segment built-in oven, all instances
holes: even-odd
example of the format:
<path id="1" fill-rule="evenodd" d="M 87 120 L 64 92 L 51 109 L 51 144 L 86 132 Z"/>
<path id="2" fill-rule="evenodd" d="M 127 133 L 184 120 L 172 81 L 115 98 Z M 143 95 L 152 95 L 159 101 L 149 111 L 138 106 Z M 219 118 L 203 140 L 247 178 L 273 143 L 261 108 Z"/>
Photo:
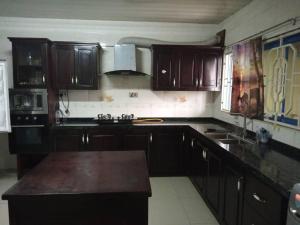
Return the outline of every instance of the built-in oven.
<path id="1" fill-rule="evenodd" d="M 12 114 L 11 116 L 12 126 L 12 131 L 9 136 L 9 147 L 10 153 L 24 154 L 25 153 L 43 153 L 48 152 L 48 142 L 49 144 L 48 137 L 49 137 L 48 132 L 48 125 L 47 127 L 48 115 L 46 114 L 28 114 L 18 115 Z"/>
<path id="2" fill-rule="evenodd" d="M 45 89 L 10 89 L 9 91 L 10 107 L 10 113 L 13 114 L 19 115 L 24 114 L 48 114 L 47 92 L 47 90 Z"/>

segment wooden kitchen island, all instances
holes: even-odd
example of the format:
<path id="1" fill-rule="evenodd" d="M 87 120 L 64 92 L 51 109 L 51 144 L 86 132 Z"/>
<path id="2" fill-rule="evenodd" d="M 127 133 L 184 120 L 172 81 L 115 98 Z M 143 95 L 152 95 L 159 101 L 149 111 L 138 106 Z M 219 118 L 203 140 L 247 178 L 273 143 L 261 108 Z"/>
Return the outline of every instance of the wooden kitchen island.
<path id="1" fill-rule="evenodd" d="M 151 195 L 151 191 L 145 155 L 143 151 L 104 151 L 98 152 L 74 152 L 52 153 L 6 192 L 2 196 L 2 200 L 8 200 L 10 225 L 144 225 L 148 224 L 148 199 Z"/>

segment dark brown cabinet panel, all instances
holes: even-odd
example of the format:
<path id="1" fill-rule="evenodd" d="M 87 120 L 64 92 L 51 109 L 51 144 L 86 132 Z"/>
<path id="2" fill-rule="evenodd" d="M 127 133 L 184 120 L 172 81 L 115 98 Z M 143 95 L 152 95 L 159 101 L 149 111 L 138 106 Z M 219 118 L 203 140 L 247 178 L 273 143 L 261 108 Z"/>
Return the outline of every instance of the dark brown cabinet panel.
<path id="1" fill-rule="evenodd" d="M 191 139 L 191 175 L 195 185 L 202 194 L 205 194 L 206 188 L 206 182 L 208 170 L 208 162 L 205 158 L 205 154 L 206 148 L 201 144 L 200 140 L 195 139 Z"/>
<path id="2" fill-rule="evenodd" d="M 153 89 L 156 90 L 171 90 L 176 88 L 176 76 L 175 72 L 176 62 L 176 56 L 171 48 L 167 48 L 162 46 L 158 46 L 154 48 L 153 49 L 153 71 L 154 75 L 153 80 Z"/>
<path id="3" fill-rule="evenodd" d="M 188 91 L 219 91 L 221 86 L 222 61 L 223 51 L 221 47 L 196 46 L 154 45 L 152 46 L 153 53 L 153 90 L 165 90 Z"/>
<path id="4" fill-rule="evenodd" d="M 97 47 L 95 46 L 76 46 L 75 49 L 75 68 L 76 73 L 75 77 L 76 87 L 92 89 L 96 89 L 97 87 Z"/>
<path id="5" fill-rule="evenodd" d="M 54 83 L 56 88 L 59 89 L 71 89 L 74 84 L 75 80 L 75 57 L 74 50 L 73 46 L 67 45 L 54 45 L 52 48 L 52 61 L 54 76 Z"/>
<path id="6" fill-rule="evenodd" d="M 246 203 L 244 205 L 243 216 L 243 220 L 242 225 L 272 225 L 268 223 L 259 215 L 259 214 Z"/>
<path id="7" fill-rule="evenodd" d="M 215 50 L 213 51 L 209 51 L 209 50 L 204 54 L 202 54 L 202 71 L 200 79 L 200 89 L 205 90 L 216 90 L 214 91 L 220 90 L 221 86 L 221 76 L 222 56 L 222 51 Z"/>
<path id="8" fill-rule="evenodd" d="M 252 175 L 248 174 L 246 177 L 245 190 L 244 194 L 245 204 L 249 205 L 252 209 L 266 221 L 270 224 L 275 225 L 279 225 L 284 224 L 285 220 L 282 213 L 286 211 L 286 205 L 282 196 L 275 191 L 270 187 L 262 182 L 258 179 Z"/>
<path id="9" fill-rule="evenodd" d="M 197 90 L 197 88 L 199 81 L 199 75 L 198 73 L 196 59 L 197 61 L 197 55 L 194 53 L 190 51 L 182 51 L 179 55 L 179 66 L 178 81 L 179 89 L 182 90 L 188 90 L 192 91 L 193 90 Z"/>
<path id="10" fill-rule="evenodd" d="M 204 157 L 208 162 L 208 170 L 206 182 L 206 195 L 207 199 L 210 204 L 216 215 L 220 215 L 221 203 L 221 190 L 222 170 L 222 162 L 220 157 L 210 151 L 205 151 L 204 153 Z"/>
<path id="11" fill-rule="evenodd" d="M 183 164 L 182 159 L 183 135 L 182 129 L 177 130 L 176 128 L 172 129 L 168 128 L 160 128 L 160 129 L 153 131 L 151 135 L 150 161 L 150 174 L 156 176 L 173 175 L 177 175 L 182 174 L 183 170 L 182 165 Z"/>
<path id="12" fill-rule="evenodd" d="M 99 57 L 99 48 L 98 44 L 86 44 L 63 42 L 54 42 L 52 49 L 52 63 L 54 75 L 54 81 L 56 89 L 97 89 L 98 85 L 97 81 Z"/>
<path id="13" fill-rule="evenodd" d="M 243 176 L 236 170 L 229 166 L 224 167 L 224 195 L 223 220 L 225 225 L 237 225 L 241 224 L 240 221 L 242 204 L 243 182 Z"/>
<path id="14" fill-rule="evenodd" d="M 50 40 L 41 38 L 8 38 L 12 43 L 13 67 L 14 87 L 23 88 L 46 88 L 49 80 L 49 52 Z"/>
<path id="15" fill-rule="evenodd" d="M 122 150 L 121 143 L 121 138 L 120 133 L 112 130 L 106 130 L 100 129 L 94 128 L 96 129 L 89 129 L 86 131 L 85 140 L 85 150 L 90 151 L 113 151 Z"/>
<path id="16" fill-rule="evenodd" d="M 53 132 L 52 139 L 53 147 L 53 151 L 61 152 L 65 152 L 80 151 L 83 149 L 84 145 L 84 130 L 82 129 L 55 129 Z"/>

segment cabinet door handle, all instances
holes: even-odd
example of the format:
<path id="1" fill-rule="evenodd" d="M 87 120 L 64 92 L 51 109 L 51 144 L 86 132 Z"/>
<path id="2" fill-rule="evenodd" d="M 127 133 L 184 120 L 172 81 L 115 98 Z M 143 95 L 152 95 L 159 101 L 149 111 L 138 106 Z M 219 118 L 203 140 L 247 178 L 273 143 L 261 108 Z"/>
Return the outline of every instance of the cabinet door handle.
<path id="1" fill-rule="evenodd" d="M 176 85 L 176 81 L 174 77 L 173 82 L 173 87 L 177 86 Z"/>
<path id="2" fill-rule="evenodd" d="M 194 148 L 194 139 L 192 139 L 191 142 L 191 147 Z"/>
<path id="3" fill-rule="evenodd" d="M 163 69 L 161 71 L 162 74 L 166 74 L 167 72 L 167 70 Z"/>
<path id="4" fill-rule="evenodd" d="M 82 144 L 84 144 L 84 134 L 82 134 Z"/>
<path id="5" fill-rule="evenodd" d="M 86 143 L 89 144 L 89 134 L 87 134 L 86 137 Z"/>
<path id="6" fill-rule="evenodd" d="M 149 140 L 151 144 L 153 140 L 153 138 L 152 133 L 150 133 Z"/>
<path id="7" fill-rule="evenodd" d="M 196 79 L 196 87 L 198 87 L 199 83 L 199 81 L 197 77 Z"/>
<path id="8" fill-rule="evenodd" d="M 185 140 L 185 134 L 183 132 L 182 139 L 183 143 Z"/>
<path id="9" fill-rule="evenodd" d="M 71 82 L 73 85 L 74 83 L 74 79 L 72 75 Z"/>
<path id="10" fill-rule="evenodd" d="M 44 76 L 43 74 L 42 79 L 43 84 L 45 84 L 45 74 Z"/>
<path id="11" fill-rule="evenodd" d="M 259 202 L 264 204 L 268 202 L 267 201 L 259 196 L 257 193 L 253 193 L 252 195 L 255 200 Z"/>
<path id="12" fill-rule="evenodd" d="M 76 75 L 75 79 L 75 83 L 78 84 L 78 77 Z"/>
<path id="13" fill-rule="evenodd" d="M 202 155 L 204 160 L 205 159 L 206 160 L 207 155 L 206 150 L 203 150 Z"/>
<path id="14" fill-rule="evenodd" d="M 237 189 L 239 192 L 241 188 L 241 184 L 243 177 L 241 177 L 238 179 L 237 185 Z"/>

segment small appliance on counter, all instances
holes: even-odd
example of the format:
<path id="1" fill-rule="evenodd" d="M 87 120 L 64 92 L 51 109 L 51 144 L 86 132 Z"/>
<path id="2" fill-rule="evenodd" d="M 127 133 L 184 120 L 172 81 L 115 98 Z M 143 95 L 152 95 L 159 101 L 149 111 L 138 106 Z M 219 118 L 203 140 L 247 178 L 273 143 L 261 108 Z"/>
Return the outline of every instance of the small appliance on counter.
<path id="1" fill-rule="evenodd" d="M 261 143 L 265 143 L 263 144 L 270 142 L 268 141 L 272 138 L 272 134 L 269 131 L 264 128 L 259 128 L 261 129 L 257 130 L 256 135 L 257 141 Z"/>
<path id="2" fill-rule="evenodd" d="M 291 190 L 289 202 L 287 216 L 287 221 L 286 225 L 300 225 L 300 183 L 296 184 L 295 184 L 292 190 Z"/>

